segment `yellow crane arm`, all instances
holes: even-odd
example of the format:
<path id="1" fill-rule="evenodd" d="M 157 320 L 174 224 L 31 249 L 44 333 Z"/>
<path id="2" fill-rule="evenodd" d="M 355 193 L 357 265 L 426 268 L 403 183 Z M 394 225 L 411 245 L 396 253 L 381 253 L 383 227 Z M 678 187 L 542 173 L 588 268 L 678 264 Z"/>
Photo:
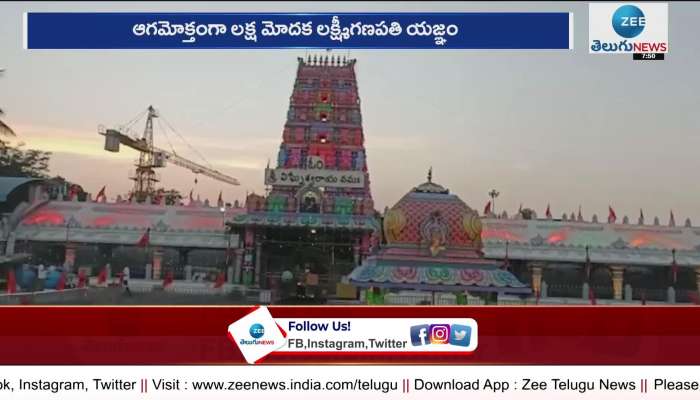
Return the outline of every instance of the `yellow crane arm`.
<path id="1" fill-rule="evenodd" d="M 163 160 L 170 162 L 181 167 L 186 168 L 197 174 L 201 174 L 209 177 L 213 179 L 233 185 L 239 185 L 240 183 L 236 178 L 229 176 L 211 168 L 204 166 L 180 156 L 172 152 L 154 147 L 153 151 L 155 159 L 162 157 Z"/>
<path id="2" fill-rule="evenodd" d="M 155 147 L 149 148 L 148 144 L 145 139 L 137 139 L 124 134 L 117 130 L 113 129 L 106 129 L 100 126 L 98 129 L 99 134 L 105 136 L 105 150 L 113 152 L 119 152 L 119 145 L 122 144 L 140 152 L 153 154 L 155 167 L 164 167 L 166 162 L 170 162 L 181 167 L 186 168 L 197 174 L 201 174 L 216 180 L 233 185 L 240 185 L 237 179 L 205 166 L 199 164 L 178 155 L 173 152 L 168 151 Z"/>

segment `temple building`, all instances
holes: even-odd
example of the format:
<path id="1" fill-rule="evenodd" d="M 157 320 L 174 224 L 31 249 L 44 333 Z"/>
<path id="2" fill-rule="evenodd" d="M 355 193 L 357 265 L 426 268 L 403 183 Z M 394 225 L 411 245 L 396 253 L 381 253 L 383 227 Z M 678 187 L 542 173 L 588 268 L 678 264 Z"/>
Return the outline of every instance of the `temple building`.
<path id="1" fill-rule="evenodd" d="M 672 214 L 664 226 L 656 216 L 649 225 L 642 215 L 633 223 L 625 215 L 620 222 L 614 218 L 600 223 L 597 216 L 555 219 L 551 217 L 524 219 L 517 215 L 510 218 L 497 218 L 492 214 L 482 218 L 485 257 L 493 259 L 508 259 L 511 270 L 522 280 L 530 283 L 534 293 L 554 303 L 590 302 L 591 298 L 626 303 L 642 302 L 689 303 L 700 303 L 698 296 L 700 288 L 700 229 L 687 220 L 678 227 Z"/>
<path id="2" fill-rule="evenodd" d="M 247 212 L 235 216 L 229 223 L 232 231 L 240 237 L 241 282 L 266 287 L 286 271 L 298 276 L 306 271 L 318 276 L 331 291 L 340 277 L 346 275 L 367 256 L 373 235 L 379 231 L 371 193 L 355 68 L 356 60 L 325 55 L 298 59 L 298 67 L 277 159 L 276 167 L 265 169 L 266 196 L 253 193 L 247 196 L 245 206 Z"/>
<path id="3" fill-rule="evenodd" d="M 504 268 L 502 262 L 484 258 L 482 247 L 482 225 L 480 215 L 449 190 L 432 181 L 432 170 L 426 182 L 414 188 L 401 198 L 395 206 L 385 212 L 383 223 L 385 243 L 352 272 L 350 282 L 361 288 L 384 289 L 383 295 L 391 291 L 414 290 L 435 293 L 453 293 L 458 295 L 507 293 L 517 295 L 529 295 L 532 290 Z"/>
<path id="4" fill-rule="evenodd" d="M 247 194 L 244 205 L 225 205 L 191 200 L 189 205 L 160 203 L 96 199 L 66 181 L 0 177 L 0 266 L 7 270 L 22 255 L 30 255 L 37 261 L 56 263 L 73 272 L 79 268 L 94 275 L 107 264 L 117 270 L 128 264 L 132 279 L 152 288 L 170 270 L 178 282 L 193 280 L 198 270 L 224 273 L 229 288 L 272 293 L 281 282 L 293 283 L 304 281 L 322 290 L 320 297 L 352 303 L 417 304 L 589 304 L 700 303 L 700 229 L 688 220 L 677 226 L 672 213 L 668 222 L 621 219 L 611 216 L 603 223 L 594 215 L 588 220 L 582 216 L 537 218 L 534 212 L 519 212 L 511 217 L 486 212 L 481 216 L 456 195 L 434 181 L 430 172 L 427 181 L 410 190 L 382 214 L 376 212 L 371 191 L 354 60 L 324 54 L 300 59 L 275 164 L 264 169 L 265 192 Z M 148 246 L 138 245 L 148 233 Z"/>

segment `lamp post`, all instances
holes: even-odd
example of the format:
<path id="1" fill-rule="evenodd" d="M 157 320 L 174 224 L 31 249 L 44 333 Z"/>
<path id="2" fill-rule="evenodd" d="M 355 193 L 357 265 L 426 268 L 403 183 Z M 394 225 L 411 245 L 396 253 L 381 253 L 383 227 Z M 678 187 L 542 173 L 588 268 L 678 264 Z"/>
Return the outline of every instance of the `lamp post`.
<path id="1" fill-rule="evenodd" d="M 499 215 L 496 213 L 495 200 L 498 196 L 499 196 L 500 192 L 494 189 L 492 189 L 488 194 L 492 200 L 492 205 L 494 214 Z"/>

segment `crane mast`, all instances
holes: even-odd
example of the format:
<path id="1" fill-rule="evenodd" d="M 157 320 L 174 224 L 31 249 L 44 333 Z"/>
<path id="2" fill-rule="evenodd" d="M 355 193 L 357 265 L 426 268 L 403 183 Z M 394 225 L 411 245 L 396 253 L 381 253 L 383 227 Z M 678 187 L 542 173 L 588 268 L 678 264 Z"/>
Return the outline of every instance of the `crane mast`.
<path id="1" fill-rule="evenodd" d="M 155 169 L 165 167 L 168 162 L 190 170 L 196 174 L 201 174 L 222 182 L 233 185 L 239 185 L 239 181 L 235 178 L 222 173 L 218 171 L 185 158 L 172 151 L 163 150 L 154 145 L 153 130 L 153 120 L 159 117 L 157 110 L 150 105 L 147 110 L 146 123 L 143 134 L 141 138 L 134 138 L 122 132 L 118 129 L 106 129 L 102 126 L 98 127 L 98 134 L 105 136 L 105 150 L 112 152 L 119 152 L 121 144 L 140 152 L 134 173 L 130 177 L 134 182 L 132 193 L 137 202 L 144 202 L 149 196 L 153 198 L 157 190 L 156 185 L 160 180 Z"/>
<path id="2" fill-rule="evenodd" d="M 148 196 L 154 197 L 155 192 L 155 186 L 159 179 L 155 171 L 155 167 L 162 167 L 162 165 L 158 165 L 154 163 L 155 159 L 153 151 L 143 151 L 139 153 L 139 158 L 134 175 L 130 177 L 134 182 L 134 187 L 132 192 L 138 202 L 144 202 Z M 156 110 L 151 106 L 149 106 L 147 115 L 146 124 L 142 138 L 147 149 L 153 149 L 153 119 L 158 117 Z"/>

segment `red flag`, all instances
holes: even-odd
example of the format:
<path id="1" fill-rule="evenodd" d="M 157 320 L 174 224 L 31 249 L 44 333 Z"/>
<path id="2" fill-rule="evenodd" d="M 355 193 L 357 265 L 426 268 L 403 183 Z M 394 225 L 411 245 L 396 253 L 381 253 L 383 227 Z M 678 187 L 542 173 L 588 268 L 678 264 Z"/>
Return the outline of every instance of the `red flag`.
<path id="1" fill-rule="evenodd" d="M 105 198 L 106 201 L 105 189 L 106 191 L 106 186 L 107 185 L 103 186 L 101 190 L 100 190 L 95 198 L 95 201 L 98 202 L 99 202 L 101 198 Z"/>
<path id="2" fill-rule="evenodd" d="M 491 213 L 491 201 L 489 201 L 486 205 L 484 209 L 484 215 L 487 215 Z"/>
<path id="3" fill-rule="evenodd" d="M 214 288 L 220 288 L 224 285 L 225 281 L 225 275 L 223 272 L 219 272 L 216 279 L 214 286 Z"/>
<path id="4" fill-rule="evenodd" d="M 65 272 L 62 272 L 59 278 L 56 288 L 59 291 L 65 290 L 66 278 Z"/>
<path id="5" fill-rule="evenodd" d="M 149 245 L 150 241 L 150 228 L 148 228 L 139 240 L 136 245 L 138 247 L 145 247 Z"/>
<path id="6" fill-rule="evenodd" d="M 592 305 L 596 305 L 596 300 L 594 292 L 592 287 L 589 287 L 589 296 L 590 304 Z"/>
<path id="7" fill-rule="evenodd" d="M 616 222 L 616 214 L 612 207 L 609 204 L 609 210 L 608 223 L 612 224 Z"/>
<path id="8" fill-rule="evenodd" d="M 222 191 L 220 191 L 217 202 L 218 207 L 223 207 L 224 205 L 223 199 L 222 196 Z"/>
<path id="9" fill-rule="evenodd" d="M 15 272 L 12 268 L 8 271 L 7 286 L 7 293 L 10 294 L 16 293 L 16 281 Z"/>
<path id="10" fill-rule="evenodd" d="M 106 282 L 107 278 L 107 269 L 105 265 L 98 275 L 98 278 L 97 283 L 99 284 L 103 284 Z"/>
<path id="11" fill-rule="evenodd" d="M 87 278 L 85 273 L 84 270 L 81 269 L 79 272 L 78 277 L 78 288 L 84 288 L 86 285 Z"/>
<path id="12" fill-rule="evenodd" d="M 164 288 L 167 287 L 173 283 L 173 279 L 174 281 L 172 270 L 171 272 L 170 270 L 166 272 L 163 282 L 163 286 Z"/>
<path id="13" fill-rule="evenodd" d="M 552 216 L 550 208 L 550 204 L 548 204 L 546 210 L 545 215 L 547 219 L 552 218 Z"/>

